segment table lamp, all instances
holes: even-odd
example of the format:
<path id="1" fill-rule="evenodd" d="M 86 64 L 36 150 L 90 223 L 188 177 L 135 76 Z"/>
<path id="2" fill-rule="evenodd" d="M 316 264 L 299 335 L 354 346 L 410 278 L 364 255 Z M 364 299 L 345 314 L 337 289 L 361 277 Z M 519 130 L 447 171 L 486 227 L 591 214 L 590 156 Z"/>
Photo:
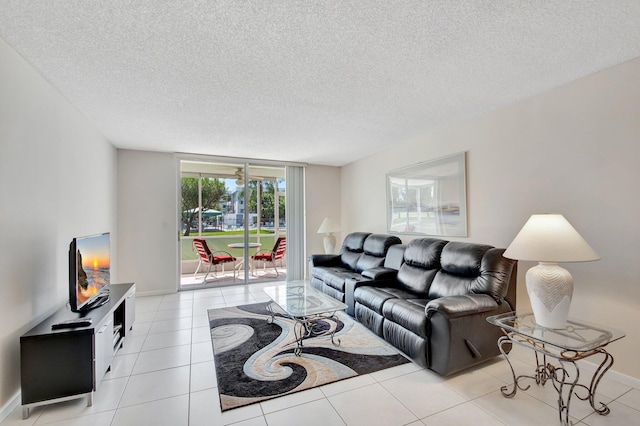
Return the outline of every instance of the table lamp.
<path id="1" fill-rule="evenodd" d="M 322 233 L 326 234 L 323 239 L 324 249 L 326 254 L 333 254 L 335 249 L 336 239 L 333 233 L 340 231 L 340 226 L 338 222 L 334 219 L 330 217 L 325 217 L 318 230 L 317 233 L 322 234 Z"/>
<path id="2" fill-rule="evenodd" d="M 573 278 L 569 272 L 557 264 L 561 262 L 577 262 L 592 261 L 601 259 L 590 246 L 561 214 L 536 214 L 531 216 L 504 253 L 504 257 L 519 260 L 536 261 L 540 264 L 529 269 L 526 274 L 526 286 L 534 314 L 536 323 L 546 328 L 564 328 L 568 317 L 573 290 Z"/>

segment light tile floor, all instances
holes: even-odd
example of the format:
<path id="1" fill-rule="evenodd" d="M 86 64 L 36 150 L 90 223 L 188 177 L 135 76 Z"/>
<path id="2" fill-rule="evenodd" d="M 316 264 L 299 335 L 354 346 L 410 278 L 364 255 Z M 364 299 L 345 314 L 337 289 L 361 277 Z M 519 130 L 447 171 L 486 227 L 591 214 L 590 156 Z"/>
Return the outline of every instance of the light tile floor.
<path id="1" fill-rule="evenodd" d="M 244 269 L 240 267 L 240 270 L 235 272 L 227 268 L 225 271 L 217 270 L 208 274 L 206 281 L 204 281 L 205 273 L 200 272 L 195 277 L 193 273 L 181 275 L 180 284 L 184 290 L 195 290 L 201 288 L 205 285 L 221 285 L 225 286 L 237 284 L 244 282 Z M 286 265 L 281 265 L 279 261 L 276 266 L 277 272 L 269 262 L 257 262 L 254 269 L 249 273 L 248 278 L 249 284 L 257 282 L 263 282 L 267 281 L 271 282 L 282 281 L 286 280 L 286 276 L 287 272 Z"/>
<path id="2" fill-rule="evenodd" d="M 527 392 L 519 391 L 513 399 L 505 399 L 498 389 L 511 380 L 510 369 L 501 358 L 451 377 L 443 378 L 412 363 L 222 413 L 220 411 L 206 309 L 268 300 L 262 289 L 271 283 L 188 291 L 162 296 L 137 297 L 134 329 L 115 358 L 112 368 L 95 394 L 93 407 L 87 407 L 84 399 L 35 408 L 29 419 L 23 420 L 18 406 L 1 425 L 137 425 L 171 426 L 226 425 L 250 426 L 267 425 L 386 425 L 559 425 L 555 393 L 550 384 L 540 388 L 534 384 Z M 640 425 L 640 390 L 616 382 L 605 377 L 599 388 L 600 400 L 609 404 L 612 412 L 607 416 L 599 416 L 592 411 L 588 403 L 574 398 L 571 407 L 575 425 Z M 526 351 L 512 353 L 513 364 L 519 373 L 530 373 L 533 364 Z"/>

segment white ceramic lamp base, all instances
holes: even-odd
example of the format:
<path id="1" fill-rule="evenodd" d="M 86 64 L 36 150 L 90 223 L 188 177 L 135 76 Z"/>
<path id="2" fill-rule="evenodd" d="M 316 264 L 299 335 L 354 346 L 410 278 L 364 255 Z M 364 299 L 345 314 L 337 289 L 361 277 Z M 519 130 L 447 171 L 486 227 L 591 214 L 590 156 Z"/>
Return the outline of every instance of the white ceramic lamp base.
<path id="1" fill-rule="evenodd" d="M 336 244 L 336 239 L 334 235 L 330 233 L 330 234 L 325 235 L 323 239 L 323 243 L 325 252 L 325 254 L 334 254 L 334 252 Z"/>
<path id="2" fill-rule="evenodd" d="M 573 279 L 570 273 L 556 263 L 552 263 L 540 262 L 539 265 L 533 267 L 526 272 L 526 286 L 534 314 L 535 319 L 537 324 L 547 328 L 564 328 L 568 317 L 573 291 Z"/>

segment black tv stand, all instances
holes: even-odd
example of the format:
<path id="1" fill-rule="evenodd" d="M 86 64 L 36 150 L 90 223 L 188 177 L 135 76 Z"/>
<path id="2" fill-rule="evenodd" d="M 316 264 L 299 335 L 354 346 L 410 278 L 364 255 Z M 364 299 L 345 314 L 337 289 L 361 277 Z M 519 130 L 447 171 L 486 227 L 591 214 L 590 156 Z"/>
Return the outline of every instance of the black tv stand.
<path id="1" fill-rule="evenodd" d="M 72 312 L 65 306 L 20 337 L 21 381 L 22 408 L 24 419 L 28 418 L 31 407 L 85 397 L 87 397 L 87 407 L 93 404 L 93 392 L 97 389 L 106 373 L 111 367 L 113 358 L 132 328 L 135 315 L 135 283 L 110 285 L 110 293 L 100 300 L 99 305 L 91 307 L 91 324 L 83 326 L 58 328 L 60 324 L 77 320 L 86 320 L 87 311 L 79 312 Z"/>

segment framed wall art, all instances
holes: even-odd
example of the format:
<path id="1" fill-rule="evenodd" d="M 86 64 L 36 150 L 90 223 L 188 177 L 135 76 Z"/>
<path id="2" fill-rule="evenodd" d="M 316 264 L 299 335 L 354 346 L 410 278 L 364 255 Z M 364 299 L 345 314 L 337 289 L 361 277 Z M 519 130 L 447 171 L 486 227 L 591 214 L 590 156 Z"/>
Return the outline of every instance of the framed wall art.
<path id="1" fill-rule="evenodd" d="M 466 168 L 466 152 L 456 154 L 391 171 L 386 174 L 387 190 L 387 228 L 390 233 L 401 234 L 420 234 L 436 236 L 446 236 L 467 237 Z"/>

